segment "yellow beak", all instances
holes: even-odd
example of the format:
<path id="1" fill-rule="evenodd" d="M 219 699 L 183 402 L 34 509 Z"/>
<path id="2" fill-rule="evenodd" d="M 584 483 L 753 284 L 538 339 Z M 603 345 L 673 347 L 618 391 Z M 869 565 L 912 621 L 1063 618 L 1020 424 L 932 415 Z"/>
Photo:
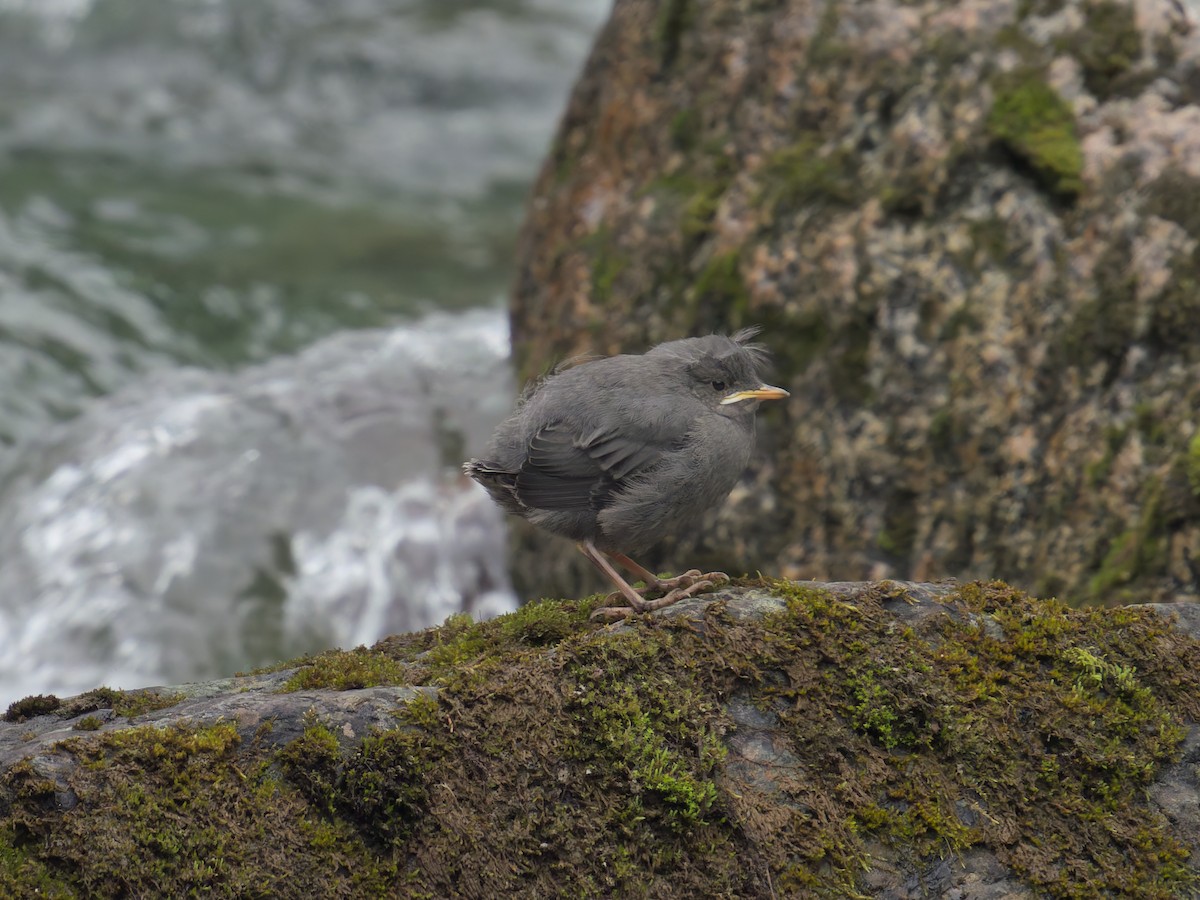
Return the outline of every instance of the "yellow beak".
<path id="1" fill-rule="evenodd" d="M 789 392 L 781 388 L 764 384 L 755 389 L 736 392 L 722 399 L 719 403 L 726 405 L 748 400 L 764 400 L 783 399 L 790 396 Z"/>

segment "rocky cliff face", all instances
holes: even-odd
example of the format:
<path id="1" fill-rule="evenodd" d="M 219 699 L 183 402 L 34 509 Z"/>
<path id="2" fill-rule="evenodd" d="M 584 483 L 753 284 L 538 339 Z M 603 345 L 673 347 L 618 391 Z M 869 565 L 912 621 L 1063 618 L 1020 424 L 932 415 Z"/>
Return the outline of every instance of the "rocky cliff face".
<path id="1" fill-rule="evenodd" d="M 595 599 L 539 603 L 482 625 L 459 616 L 440 628 L 219 683 L 134 692 L 97 691 L 66 701 L 41 696 L 14 704 L 0 723 L 0 897 L 487 897 L 632 896 L 1057 898 L 1190 896 L 1200 884 L 1200 641 L 1200 619 L 1192 606 L 1077 610 L 1030 598 L 1000 583 L 951 584 L 747 582 L 611 628 L 587 621 Z"/>
<path id="2" fill-rule="evenodd" d="M 1003 574 L 1039 591 L 1080 601 L 1169 600 L 1196 595 L 1200 570 L 1200 6 L 1193 0 L 957 0 L 846 2 L 836 0 L 619 0 L 580 80 L 532 199 L 513 299 L 513 330 L 523 377 L 577 351 L 620 352 L 685 334 L 761 323 L 793 400 L 764 414 L 762 460 L 716 520 L 666 548 L 656 561 L 669 568 L 710 565 L 779 570 L 800 578 Z M 548 564 L 543 540 L 524 536 L 517 571 L 529 591 L 574 587 Z"/>

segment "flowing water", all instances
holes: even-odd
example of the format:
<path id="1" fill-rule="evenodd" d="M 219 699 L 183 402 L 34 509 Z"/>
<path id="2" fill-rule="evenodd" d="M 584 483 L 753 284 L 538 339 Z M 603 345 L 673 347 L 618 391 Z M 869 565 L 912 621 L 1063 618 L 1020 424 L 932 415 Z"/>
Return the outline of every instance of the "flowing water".
<path id="1" fill-rule="evenodd" d="M 26 693 L 137 686 L 215 676 L 330 646 L 350 646 L 440 621 L 454 611 L 490 616 L 516 605 L 504 570 L 503 523 L 488 501 L 456 474 L 460 459 L 479 446 L 512 401 L 504 295 L 526 192 L 608 0 L 0 0 L 0 706 Z"/>

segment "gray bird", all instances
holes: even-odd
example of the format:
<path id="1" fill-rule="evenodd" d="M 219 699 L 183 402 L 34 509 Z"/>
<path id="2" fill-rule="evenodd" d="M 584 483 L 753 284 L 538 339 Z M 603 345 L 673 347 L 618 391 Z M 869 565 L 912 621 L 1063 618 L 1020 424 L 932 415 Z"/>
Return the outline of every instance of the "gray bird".
<path id="1" fill-rule="evenodd" d="M 692 570 L 673 578 L 661 579 L 624 554 L 644 550 L 671 531 L 720 503 L 733 488 L 749 461 L 755 442 L 755 413 L 761 400 L 788 398 L 788 391 L 762 383 L 759 371 L 767 359 L 766 349 L 750 340 L 759 332 L 755 327 L 729 336 L 715 335 L 665 342 L 640 355 L 622 355 L 594 360 L 553 374 L 527 391 L 512 415 L 497 428 L 480 458 L 464 463 L 464 472 L 480 483 L 500 506 L 542 528 L 575 541 L 583 555 L 611 580 L 629 606 L 597 610 L 594 615 L 616 618 L 663 607 L 714 585 L 729 576 Z M 613 567 L 614 562 L 642 580 L 646 587 L 636 590 Z M 653 591 L 665 595 L 653 601 L 644 597 Z"/>

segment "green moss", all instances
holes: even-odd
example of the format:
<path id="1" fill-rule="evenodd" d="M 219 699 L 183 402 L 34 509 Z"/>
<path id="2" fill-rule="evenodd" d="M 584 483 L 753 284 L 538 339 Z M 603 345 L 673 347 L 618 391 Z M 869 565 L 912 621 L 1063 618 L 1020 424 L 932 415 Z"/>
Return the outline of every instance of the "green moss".
<path id="1" fill-rule="evenodd" d="M 386 847 L 400 847 L 409 836 L 425 812 L 428 786 L 425 777 L 434 764 L 434 740 L 424 730 L 397 728 L 366 737 L 346 762 L 341 772 L 334 801 L 336 808 L 360 829 L 371 842 Z"/>
<path id="2" fill-rule="evenodd" d="M 912 551 L 916 540 L 919 515 L 917 507 L 918 496 L 915 492 L 905 489 L 897 489 L 890 494 L 884 509 L 883 527 L 878 538 L 878 544 L 881 550 L 896 558 L 906 559 Z"/>
<path id="3" fill-rule="evenodd" d="M 991 261 L 1001 263 L 1006 260 L 1010 252 L 1008 233 L 1008 222 L 998 217 L 971 221 L 968 226 L 973 246 L 978 250 L 982 250 Z M 965 309 L 965 305 L 959 308 Z"/>
<path id="4" fill-rule="evenodd" d="M 952 455 L 958 441 L 960 427 L 952 407 L 945 406 L 938 409 L 931 417 L 928 432 L 928 443 L 933 450 L 943 457 Z"/>
<path id="5" fill-rule="evenodd" d="M 1172 165 L 1146 187 L 1142 195 L 1146 212 L 1179 224 L 1192 238 L 1200 239 L 1200 178 Z"/>
<path id="6" fill-rule="evenodd" d="M 1109 426 L 1105 432 L 1102 455 L 1097 459 L 1088 461 L 1084 467 L 1085 483 L 1091 488 L 1098 488 L 1106 482 L 1111 472 L 1117 456 L 1123 447 L 1128 437 L 1128 431 L 1125 427 Z"/>
<path id="7" fill-rule="evenodd" d="M 180 693 L 163 693 L 148 689 L 131 691 L 121 691 L 113 708 L 117 716 L 133 717 L 172 707 L 183 701 L 186 695 Z"/>
<path id="8" fill-rule="evenodd" d="M 1132 667 L 1116 665 L 1104 659 L 1091 650 L 1073 645 L 1062 652 L 1061 658 L 1076 669 L 1075 688 L 1081 693 L 1097 693 L 1104 691 L 1115 696 L 1126 696 L 1144 702 L 1150 698 L 1145 694 L 1146 689 L 1138 684 L 1136 677 L 1136 669 Z"/>
<path id="9" fill-rule="evenodd" d="M 280 688 L 281 692 L 324 689 L 341 690 L 350 690 L 382 685 L 407 684 L 407 674 L 405 668 L 387 655 L 372 649 L 360 647 L 349 651 L 337 650 L 328 651 L 306 661 Z"/>
<path id="10" fill-rule="evenodd" d="M 1159 478 L 1151 477 L 1142 489 L 1141 507 L 1136 524 L 1123 532 L 1113 540 L 1098 570 L 1089 583 L 1089 589 L 1093 600 L 1129 602 L 1133 599 L 1115 590 L 1136 581 L 1141 576 L 1161 570 L 1165 564 L 1166 544 L 1166 530 L 1162 512 L 1163 486 Z"/>
<path id="11" fill-rule="evenodd" d="M 1034 42 L 1017 21 L 998 28 L 990 45 L 990 51 L 1000 50 L 1011 51 L 1016 54 L 1022 66 L 1038 67 L 1044 63 L 1045 52 L 1044 45 Z"/>
<path id="12" fill-rule="evenodd" d="M 934 198 L 927 183 L 915 176 L 907 173 L 898 173 L 895 177 L 880 188 L 879 198 L 884 211 L 890 215 L 914 218 L 919 217 L 927 213 Z"/>
<path id="13" fill-rule="evenodd" d="M 620 276 L 628 266 L 628 259 L 619 250 L 615 243 L 615 239 L 608 228 L 602 227 L 586 241 L 588 249 L 592 256 L 592 295 L 595 305 L 602 306 L 612 298 L 615 284 Z"/>
<path id="14" fill-rule="evenodd" d="M 351 824 L 363 839 L 374 846 L 390 847 L 403 843 L 422 811 L 427 789 L 424 779 L 435 757 L 446 749 L 437 701 L 421 694 L 397 712 L 396 727 L 366 735 L 357 746 L 344 750 L 336 734 L 313 715 L 308 718 L 303 735 L 286 745 L 276 757 L 287 779 L 323 816 L 334 817 Z"/>
<path id="15" fill-rule="evenodd" d="M 940 329 L 939 336 L 939 341 L 952 341 L 961 335 L 978 333 L 982 327 L 982 323 L 976 311 L 968 303 L 964 303 L 951 312 Z"/>
<path id="16" fill-rule="evenodd" d="M 698 109 L 691 107 L 680 110 L 672 117 L 669 128 L 671 139 L 674 146 L 682 152 L 688 153 L 694 150 L 699 143 L 702 130 L 702 117 Z"/>
<path id="17" fill-rule="evenodd" d="M 1168 441 L 1169 437 L 1165 423 L 1166 414 L 1149 401 L 1139 401 L 1134 408 L 1134 426 L 1137 432 L 1148 447 L 1158 447 L 1165 446 Z"/>
<path id="18" fill-rule="evenodd" d="M 100 687 L 60 702 L 55 709 L 56 714 L 64 718 L 72 718 L 101 710 L 112 710 L 118 717 L 133 717 L 171 707 L 184 700 L 184 695 L 179 693 L 163 693 L 150 689 L 125 691 L 104 687 Z"/>
<path id="19" fill-rule="evenodd" d="M 733 327 L 740 327 L 746 315 L 749 302 L 749 293 L 740 271 L 740 253 L 735 250 L 713 256 L 697 276 L 693 288 L 696 304 L 716 304 L 727 316 Z"/>
<path id="20" fill-rule="evenodd" d="M 1118 242 L 1107 249 L 1097 262 L 1094 272 L 1095 298 L 1080 306 L 1065 328 L 1060 344 L 1063 358 L 1071 365 L 1087 368 L 1101 363 L 1104 367 L 1103 382 L 1108 386 L 1117 376 L 1137 333 L 1138 315 L 1136 280 L 1131 267 L 1132 247 L 1126 242 Z"/>
<path id="21" fill-rule="evenodd" d="M 855 61 L 855 52 L 852 46 L 838 37 L 838 29 L 842 19 L 841 4 L 836 0 L 827 0 L 809 44 L 805 58 L 808 65 L 815 69 L 830 69 Z"/>
<path id="22" fill-rule="evenodd" d="M 1146 799 L 1146 786 L 1178 750 L 1185 724 L 1200 717 L 1200 647 L 1148 609 L 1079 610 L 1029 597 L 999 583 L 971 583 L 912 618 L 903 586 L 885 583 L 848 597 L 801 583 L 770 582 L 756 602 L 779 604 L 763 618 L 747 618 L 719 600 L 684 616 L 640 618 L 614 630 L 587 622 L 593 602 L 537 604 L 489 623 L 455 617 L 439 628 L 389 639 L 372 648 L 440 690 L 398 709 L 395 726 L 359 737 L 310 714 L 299 737 L 278 751 L 223 724 L 205 728 L 137 729 L 76 738 L 55 750 L 80 764 L 70 783 L 80 802 L 69 814 L 57 809 L 54 785 L 31 764 L 19 764 L 0 780 L 0 874 L 30 897 L 33 885 L 59 885 L 82 896 L 452 896 L 466 892 L 490 896 L 859 896 L 863 869 L 881 845 L 919 871 L 979 847 L 1019 874 L 1037 896 L 1185 896 L 1196 887 L 1184 849 Z"/>
<path id="23" fill-rule="evenodd" d="M 656 33 L 659 50 L 659 59 L 664 69 L 673 65 L 679 53 L 684 33 L 689 26 L 691 17 L 690 0 L 665 0 L 661 3 L 656 26 Z"/>
<path id="24" fill-rule="evenodd" d="M 1200 247 L 1189 253 L 1177 253 L 1168 266 L 1172 275 L 1165 289 L 1153 299 L 1147 338 L 1155 346 L 1163 350 L 1184 353 L 1190 359 L 1195 357 L 1200 336 Z M 1200 241 L 1200 179 L 1172 166 L 1145 188 L 1145 212 L 1175 222 L 1192 238 Z"/>
<path id="25" fill-rule="evenodd" d="M 343 760 L 340 743 L 335 733 L 313 715 L 306 716 L 306 727 L 302 736 L 292 741 L 279 752 L 278 761 L 286 776 L 315 809 L 326 815 L 333 814 L 339 774 Z"/>
<path id="26" fill-rule="evenodd" d="M 103 722 L 100 718 L 93 715 L 88 715 L 81 718 L 72 726 L 74 730 L 83 731 L 93 731 L 98 730 L 102 727 Z"/>
<path id="27" fill-rule="evenodd" d="M 713 220 L 726 187 L 723 183 L 713 182 L 693 193 L 685 204 L 681 226 L 684 237 L 693 240 L 704 237 L 711 231 Z"/>
<path id="28" fill-rule="evenodd" d="M 435 672 L 439 673 L 461 668 L 481 657 L 490 645 L 489 630 L 480 623 L 476 623 L 468 614 L 460 613 L 449 616 L 442 627 L 433 632 L 433 643 L 424 654 L 423 661 Z"/>
<path id="29" fill-rule="evenodd" d="M 1185 467 L 1189 483 L 1195 496 L 1200 497 L 1200 430 L 1191 439 L 1188 444 Z"/>
<path id="30" fill-rule="evenodd" d="M 804 137 L 799 141 L 774 153 L 765 163 L 758 175 L 761 185 L 760 202 L 778 213 L 791 212 L 807 207 L 850 206 L 858 201 L 861 191 L 852 154 L 838 150 L 824 153 L 816 137 Z"/>
<path id="31" fill-rule="evenodd" d="M 716 709 L 698 699 L 688 684 L 651 685 L 636 679 L 619 677 L 622 669 L 631 676 L 645 665 L 637 658 L 658 648 L 656 640 L 633 635 L 614 639 L 613 646 L 603 649 L 604 670 L 588 669 L 592 652 L 572 665 L 572 673 L 583 688 L 574 704 L 583 735 L 584 758 L 594 758 L 597 764 L 625 771 L 636 788 L 621 808 L 614 810 L 614 823 L 634 824 L 652 819 L 679 833 L 703 824 L 717 803 L 717 792 L 711 777 L 725 750 L 696 737 L 712 736 L 716 726 L 712 721 L 695 733 L 684 723 L 716 716 Z"/>
<path id="32" fill-rule="evenodd" d="M 844 403 L 857 406 L 865 404 L 872 396 L 873 390 L 868 380 L 871 359 L 870 352 L 872 337 L 874 333 L 874 312 L 857 311 L 835 329 L 831 337 L 829 363 L 831 386 L 838 399 Z"/>
<path id="33" fill-rule="evenodd" d="M 869 675 L 858 674 L 851 676 L 848 683 L 854 702 L 847 707 L 851 723 L 857 729 L 877 739 L 886 748 L 891 749 L 899 746 L 899 741 L 893 729 L 897 721 L 897 714 L 890 704 L 890 697 L 881 685 Z"/>
<path id="34" fill-rule="evenodd" d="M 553 173 L 554 182 L 556 186 L 560 188 L 566 185 L 575 174 L 578 164 L 578 154 L 573 152 L 560 132 L 555 138 L 548 152 L 547 163 Z"/>
<path id="35" fill-rule="evenodd" d="M 3 717 L 4 721 L 17 723 L 24 722 L 36 717 L 54 712 L 60 708 L 62 702 L 56 695 L 44 695 L 39 694 L 25 697 L 10 704 Z"/>
<path id="36" fill-rule="evenodd" d="M 1171 278 L 1163 291 L 1151 300 L 1150 319 L 1146 335 L 1148 343 L 1161 351 L 1181 353 L 1189 362 L 1200 356 L 1200 246 L 1190 254 L 1177 254 L 1169 265 Z"/>
<path id="37" fill-rule="evenodd" d="M 801 373 L 823 354 L 830 342 L 830 329 L 828 319 L 818 310 L 808 310 L 800 313 L 790 320 L 786 333 L 787 337 L 788 359 L 794 366 L 793 374 Z M 781 333 L 771 329 L 770 334 Z"/>
<path id="38" fill-rule="evenodd" d="M 1054 15 L 1063 9 L 1066 0 L 1018 0 L 1017 19 L 1022 20 L 1031 16 L 1045 17 Z"/>
<path id="39" fill-rule="evenodd" d="M 895 758 L 903 777 L 885 763 L 879 771 L 860 754 L 856 758 L 857 788 L 877 776 L 893 786 L 855 810 L 851 832 L 918 847 L 963 849 L 989 839 L 989 830 L 1007 820 L 1002 798 L 1024 790 L 1040 812 L 1022 812 L 1022 820 L 1037 830 L 1015 867 L 1047 896 L 1075 896 L 1075 875 L 1069 874 L 1062 856 L 1089 846 L 1076 827 L 1113 840 L 1114 817 L 1135 821 L 1120 804 L 1138 792 L 1156 763 L 1168 759 L 1183 731 L 1147 686 L 1140 666 L 1131 662 L 1121 644 L 1130 632 L 1148 640 L 1140 659 L 1156 659 L 1155 641 L 1170 638 L 1168 628 L 1146 612 L 1129 612 L 1124 624 L 1104 621 L 1096 610 L 1078 614 L 1054 602 L 1033 601 L 998 585 L 967 585 L 959 598 L 969 610 L 993 616 L 1007 635 L 997 639 L 969 619 L 940 625 L 935 654 L 920 650 L 924 643 L 892 640 L 885 655 L 864 631 L 887 626 L 857 601 L 853 614 L 832 599 L 800 595 L 789 601 L 787 617 L 806 620 L 820 632 L 846 634 L 833 655 L 827 639 L 816 644 L 826 661 L 826 679 L 800 679 L 805 692 L 792 721 L 803 735 L 810 759 L 821 759 L 820 729 L 830 728 L 827 715 L 812 727 L 808 718 L 826 703 L 819 695 L 824 686 L 843 697 L 849 725 Z M 970 760 L 986 814 L 993 824 L 960 822 L 949 796 L 936 784 L 951 772 L 928 766 L 944 753 L 947 759 Z M 1160 821 L 1146 830 L 1155 847 L 1157 887 L 1143 890 L 1171 892 L 1166 884 L 1192 884 L 1181 848 L 1166 838 Z M 1083 866 L 1103 875 L 1096 882 L 1119 892 L 1131 889 L 1119 852 L 1084 853 Z M 982 724 L 993 708 L 1013 701 L 1036 717 L 1004 734 Z M 1039 672 L 1044 660 L 1059 660 L 1064 679 L 1049 686 Z M 1066 801 L 1062 817 L 1042 814 L 1082 790 L 1087 799 Z M 1027 744 L 1029 735 L 1047 734 L 1046 743 Z M 1091 722 L 1086 739 L 1072 722 Z M 839 862 L 849 870 L 855 858 L 848 852 Z M 869 662 L 861 661 L 864 647 L 871 647 Z M 1141 744 L 1144 759 L 1130 741 Z M 1026 696 L 1015 701 L 1013 689 Z"/>
<path id="40" fill-rule="evenodd" d="M 56 876 L 46 864 L 35 856 L 15 847 L 16 837 L 12 829 L 0 829 L 0 896 L 17 898 L 21 896 L 45 898 L 49 900 L 62 900 L 79 897 L 78 892 L 71 887 L 67 881 Z"/>
<path id="41" fill-rule="evenodd" d="M 709 175 L 698 174 L 694 169 L 657 178 L 647 186 L 646 192 L 658 194 L 670 210 L 669 214 L 678 216 L 682 233 L 688 244 L 701 240 L 709 234 L 721 199 L 728 187 L 729 179 L 728 174 L 722 171 Z"/>
<path id="42" fill-rule="evenodd" d="M 498 628 L 500 638 L 505 641 L 524 646 L 540 646 L 556 644 L 578 629 L 581 624 L 580 616 L 558 602 L 547 600 L 527 602 L 515 612 L 501 618 Z"/>
<path id="43" fill-rule="evenodd" d="M 589 616 L 600 597 L 595 596 L 576 603 L 566 603 L 559 601 L 536 601 L 525 605 L 515 612 L 484 622 L 476 622 L 467 614 L 453 614 L 438 628 L 386 640 L 375 649 L 410 665 L 411 683 L 455 687 L 484 683 L 503 658 L 542 650 L 589 628 Z"/>
<path id="44" fill-rule="evenodd" d="M 987 121 L 988 132 L 1019 159 L 1026 163 L 1039 183 L 1054 194 L 1070 198 L 1082 191 L 1083 157 L 1072 108 L 1045 82 L 1036 70 L 1027 69 L 999 78 L 995 85 L 996 96 Z"/>
<path id="45" fill-rule="evenodd" d="M 1081 65 L 1085 84 L 1091 93 L 1102 100 L 1119 93 L 1129 93 L 1139 85 L 1129 76 L 1142 51 L 1142 37 L 1136 26 L 1135 12 L 1131 3 L 1111 0 L 1084 3 L 1083 10 L 1086 20 L 1081 29 L 1063 40 L 1061 48 L 1075 55 Z"/>
<path id="46" fill-rule="evenodd" d="M 394 874 L 394 864 L 368 854 L 352 828 L 343 822 L 324 826 L 295 791 L 280 782 L 261 754 L 238 755 L 245 750 L 233 724 L 220 723 L 203 727 L 139 727 L 61 743 L 57 752 L 71 755 L 78 765 L 71 785 L 80 803 L 69 815 L 57 811 L 54 803 L 23 806 L 7 819 L 11 846 L 27 859 L 15 896 L 32 896 L 37 874 L 29 875 L 31 862 L 40 862 L 49 875 L 71 885 L 74 895 L 93 897 L 142 896 L 383 896 Z M 39 788 L 39 782 L 29 772 L 16 769 L 5 775 L 0 788 L 19 797 Z"/>

